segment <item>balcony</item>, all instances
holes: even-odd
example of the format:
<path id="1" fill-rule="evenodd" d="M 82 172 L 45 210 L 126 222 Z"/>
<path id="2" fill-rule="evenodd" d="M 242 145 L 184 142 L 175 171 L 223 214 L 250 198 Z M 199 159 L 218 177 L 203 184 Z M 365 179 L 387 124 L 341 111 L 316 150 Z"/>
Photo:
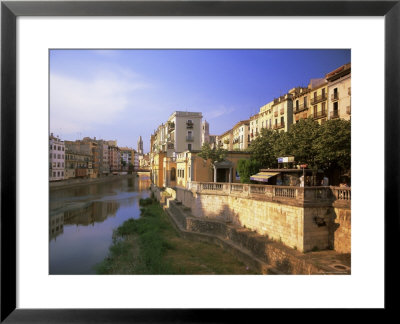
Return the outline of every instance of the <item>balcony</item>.
<path id="1" fill-rule="evenodd" d="M 313 114 L 313 118 L 316 119 L 317 119 L 321 118 L 326 117 L 326 112 L 324 111 L 319 111 L 317 112 L 316 112 Z"/>
<path id="2" fill-rule="evenodd" d="M 327 98 L 326 94 L 321 94 L 323 95 L 313 97 L 311 100 L 311 105 L 314 105 L 318 103 L 327 99 Z"/>
<path id="3" fill-rule="evenodd" d="M 280 123 L 273 125 L 272 129 L 280 129 L 285 127 L 285 123 L 283 122 L 284 123 Z"/>
<path id="4" fill-rule="evenodd" d="M 186 136 L 186 141 L 191 142 L 195 141 L 194 140 L 194 137 L 192 136 Z"/>
<path id="5" fill-rule="evenodd" d="M 188 129 L 192 129 L 194 125 L 193 122 L 188 122 L 187 121 L 186 126 Z"/>
<path id="6" fill-rule="evenodd" d="M 334 101 L 339 100 L 339 95 L 337 91 L 335 94 L 334 92 L 331 96 L 331 101 Z"/>
<path id="7" fill-rule="evenodd" d="M 169 123 L 168 126 L 168 132 L 171 132 L 175 130 L 175 123 Z"/>
<path id="8" fill-rule="evenodd" d="M 308 108 L 307 104 L 303 104 L 295 107 L 295 111 L 293 112 L 297 113 L 307 110 Z"/>
<path id="9" fill-rule="evenodd" d="M 334 119 L 339 118 L 339 114 L 337 110 L 335 110 L 331 112 L 330 115 L 330 119 Z"/>
<path id="10" fill-rule="evenodd" d="M 280 111 L 280 115 L 283 115 L 284 113 L 284 108 L 281 108 Z"/>

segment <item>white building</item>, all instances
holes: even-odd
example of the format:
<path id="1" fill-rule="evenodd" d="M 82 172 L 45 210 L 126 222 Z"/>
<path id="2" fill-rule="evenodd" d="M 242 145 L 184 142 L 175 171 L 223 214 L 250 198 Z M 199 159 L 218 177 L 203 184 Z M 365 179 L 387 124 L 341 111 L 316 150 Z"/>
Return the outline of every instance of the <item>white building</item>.
<path id="1" fill-rule="evenodd" d="M 175 111 L 169 118 L 166 125 L 164 132 L 162 128 L 159 136 L 161 136 L 160 140 L 166 144 L 165 147 L 167 152 L 167 156 L 172 156 L 172 152 L 180 152 L 196 150 L 201 150 L 202 142 L 202 112 L 191 112 Z"/>
<path id="2" fill-rule="evenodd" d="M 65 147 L 64 142 L 57 137 L 53 136 L 52 132 L 49 138 L 49 181 L 63 180 L 65 176 Z"/>

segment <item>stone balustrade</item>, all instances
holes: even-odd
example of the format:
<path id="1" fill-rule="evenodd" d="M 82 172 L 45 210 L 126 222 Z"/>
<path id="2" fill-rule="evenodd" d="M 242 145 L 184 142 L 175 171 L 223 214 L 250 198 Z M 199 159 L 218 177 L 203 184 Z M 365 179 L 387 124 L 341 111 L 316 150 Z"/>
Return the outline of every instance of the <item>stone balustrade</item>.
<path id="1" fill-rule="evenodd" d="M 197 193 L 227 195 L 267 200 L 272 201 L 281 201 L 286 203 L 307 204 L 330 204 L 338 202 L 344 207 L 350 207 L 351 199 L 351 188 L 345 188 L 329 186 L 307 187 L 287 186 L 265 185 L 250 184 L 230 183 L 198 182 L 190 182 L 187 189 Z"/>

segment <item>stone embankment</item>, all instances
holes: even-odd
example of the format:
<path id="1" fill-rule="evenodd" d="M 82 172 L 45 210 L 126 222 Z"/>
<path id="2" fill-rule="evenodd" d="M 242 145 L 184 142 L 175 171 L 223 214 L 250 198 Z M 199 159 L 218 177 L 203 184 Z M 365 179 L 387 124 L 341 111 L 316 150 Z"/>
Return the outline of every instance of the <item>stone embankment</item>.
<path id="1" fill-rule="evenodd" d="M 279 242 L 268 239 L 268 236 L 258 234 L 250 229 L 244 228 L 231 222 L 195 217 L 191 213 L 190 208 L 184 206 L 168 194 L 153 187 L 153 191 L 160 202 L 164 207 L 172 222 L 182 235 L 187 239 L 205 241 L 217 244 L 236 256 L 251 267 L 263 274 L 350 274 L 350 255 L 341 254 L 331 250 L 314 252 L 303 253 L 294 249 L 290 248 Z"/>
<path id="2" fill-rule="evenodd" d="M 51 182 L 50 181 L 49 186 L 50 190 L 55 190 L 60 189 L 71 188 L 77 186 L 84 185 L 101 183 L 114 181 L 124 179 L 134 178 L 137 177 L 137 173 L 132 173 L 134 174 L 126 175 L 112 175 L 104 177 L 97 178 L 81 179 L 71 179 L 59 181 Z"/>

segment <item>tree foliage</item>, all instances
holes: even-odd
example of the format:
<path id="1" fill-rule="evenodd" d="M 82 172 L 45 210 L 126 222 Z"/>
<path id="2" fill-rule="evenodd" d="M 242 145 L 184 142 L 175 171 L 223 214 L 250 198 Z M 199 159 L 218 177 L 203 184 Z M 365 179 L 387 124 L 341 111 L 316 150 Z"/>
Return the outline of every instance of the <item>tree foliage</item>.
<path id="1" fill-rule="evenodd" d="M 245 159 L 241 159 L 240 161 L 239 159 L 237 166 L 237 170 L 239 174 L 241 183 L 250 183 L 250 176 L 256 173 L 258 173 L 261 166 L 259 162 L 253 159 L 254 160 Z"/>
<path id="2" fill-rule="evenodd" d="M 350 168 L 351 160 L 351 125 L 350 121 L 339 119 L 329 120 L 320 125 L 311 118 L 299 120 L 301 121 L 291 126 L 289 132 L 280 132 L 272 130 L 262 129 L 261 136 L 254 140 L 248 150 L 252 155 L 251 159 L 257 161 L 263 168 L 272 168 L 277 167 L 277 158 L 281 156 L 294 156 L 297 163 L 304 163 L 315 169 L 319 168 L 326 170 L 339 167 L 345 170 Z"/>
<path id="3" fill-rule="evenodd" d="M 351 122 L 340 119 L 326 121 L 321 127 L 318 136 L 313 143 L 313 148 L 316 153 L 315 156 L 315 162 L 319 167 L 327 170 L 328 169 L 339 167 L 346 170 L 351 168 Z"/>
<path id="4" fill-rule="evenodd" d="M 224 149 L 220 146 L 212 148 L 211 147 L 209 143 L 204 143 L 202 147 L 201 152 L 197 155 L 206 160 L 210 159 L 212 164 L 216 162 L 223 161 L 226 156 L 227 152 L 228 151 Z"/>

